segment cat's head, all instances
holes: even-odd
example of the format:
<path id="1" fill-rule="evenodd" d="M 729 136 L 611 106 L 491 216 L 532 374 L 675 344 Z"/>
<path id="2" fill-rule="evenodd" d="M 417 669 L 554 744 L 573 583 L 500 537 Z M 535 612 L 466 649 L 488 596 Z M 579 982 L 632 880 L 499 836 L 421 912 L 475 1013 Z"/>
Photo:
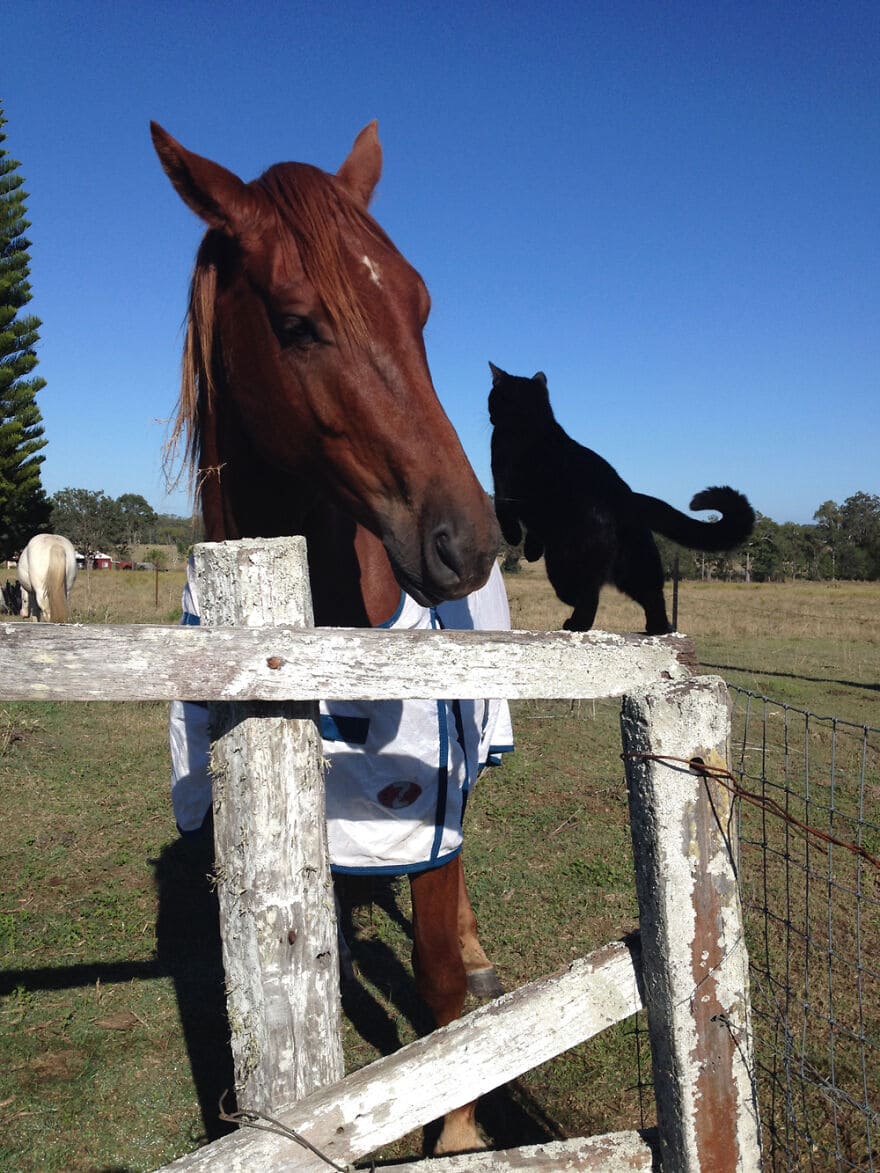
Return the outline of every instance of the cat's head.
<path id="1" fill-rule="evenodd" d="M 492 387 L 488 401 L 490 421 L 495 426 L 529 427 L 533 428 L 553 421 L 546 376 L 540 371 L 530 378 L 511 375 L 489 362 L 492 375 Z"/>

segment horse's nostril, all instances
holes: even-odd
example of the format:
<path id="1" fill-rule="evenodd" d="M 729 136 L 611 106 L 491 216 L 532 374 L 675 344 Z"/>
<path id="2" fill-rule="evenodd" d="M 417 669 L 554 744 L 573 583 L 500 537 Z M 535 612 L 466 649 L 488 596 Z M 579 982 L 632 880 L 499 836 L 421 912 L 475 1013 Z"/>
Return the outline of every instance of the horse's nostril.
<path id="1" fill-rule="evenodd" d="M 433 534 L 434 546 L 442 563 L 458 577 L 461 577 L 463 565 L 458 542 L 448 526 L 443 525 L 436 528 Z"/>
<path id="2" fill-rule="evenodd" d="M 481 586 L 488 576 L 494 555 L 491 542 L 484 546 L 476 542 L 470 518 L 447 515 L 429 529 L 422 549 L 425 593 L 433 594 L 442 599 L 460 598 Z"/>

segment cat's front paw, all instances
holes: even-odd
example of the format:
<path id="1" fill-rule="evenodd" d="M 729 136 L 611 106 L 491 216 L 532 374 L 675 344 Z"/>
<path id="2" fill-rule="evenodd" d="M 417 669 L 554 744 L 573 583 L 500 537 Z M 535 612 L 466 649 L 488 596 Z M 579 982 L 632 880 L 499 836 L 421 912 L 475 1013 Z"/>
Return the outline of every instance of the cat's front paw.
<path id="1" fill-rule="evenodd" d="M 518 546 L 522 540 L 522 529 L 520 524 L 517 520 L 501 519 L 499 518 L 502 534 L 505 540 L 512 546 Z"/>
<path id="2" fill-rule="evenodd" d="M 544 553 L 544 543 L 542 539 L 536 535 L 529 534 L 526 538 L 524 548 L 524 556 L 528 562 L 534 562 L 540 559 Z"/>
<path id="3" fill-rule="evenodd" d="M 567 631 L 587 631 L 591 628 L 589 624 L 585 625 L 579 619 L 576 612 L 563 622 L 563 629 Z"/>

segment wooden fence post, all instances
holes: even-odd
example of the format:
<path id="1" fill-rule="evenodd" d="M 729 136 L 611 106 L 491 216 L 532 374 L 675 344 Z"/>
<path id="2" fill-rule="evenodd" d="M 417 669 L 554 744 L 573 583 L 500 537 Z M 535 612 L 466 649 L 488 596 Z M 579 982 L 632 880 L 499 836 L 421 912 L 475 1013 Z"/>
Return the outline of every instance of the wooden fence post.
<path id="1" fill-rule="evenodd" d="M 657 758 L 702 759 L 708 765 L 727 765 L 730 718 L 726 687 L 718 677 L 695 677 L 688 681 L 653 686 L 644 693 L 624 698 L 621 718 L 641 927 L 644 991 L 650 1033 L 662 1166 L 678 1173 L 750 1173 L 761 1168 L 748 988 L 748 963 L 736 881 L 731 795 L 720 784 L 693 771 L 686 764 Z"/>
<path id="2" fill-rule="evenodd" d="M 336 921 L 326 842 L 325 806 L 316 702 L 220 702 L 210 705 L 217 884 L 238 1107 L 271 1113 L 343 1075 Z M 201 544 L 195 548 L 196 579 L 203 625 L 313 625 L 304 538 L 284 538 Z"/>

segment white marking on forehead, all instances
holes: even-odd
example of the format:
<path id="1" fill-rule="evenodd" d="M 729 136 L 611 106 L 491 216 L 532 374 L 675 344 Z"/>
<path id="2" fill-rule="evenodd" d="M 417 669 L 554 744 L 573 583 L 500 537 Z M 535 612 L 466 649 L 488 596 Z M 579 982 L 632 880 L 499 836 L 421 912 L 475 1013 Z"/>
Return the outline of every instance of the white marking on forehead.
<path id="1" fill-rule="evenodd" d="M 361 259 L 369 272 L 371 280 L 378 286 L 381 287 L 381 271 L 379 265 L 365 254 Z"/>

